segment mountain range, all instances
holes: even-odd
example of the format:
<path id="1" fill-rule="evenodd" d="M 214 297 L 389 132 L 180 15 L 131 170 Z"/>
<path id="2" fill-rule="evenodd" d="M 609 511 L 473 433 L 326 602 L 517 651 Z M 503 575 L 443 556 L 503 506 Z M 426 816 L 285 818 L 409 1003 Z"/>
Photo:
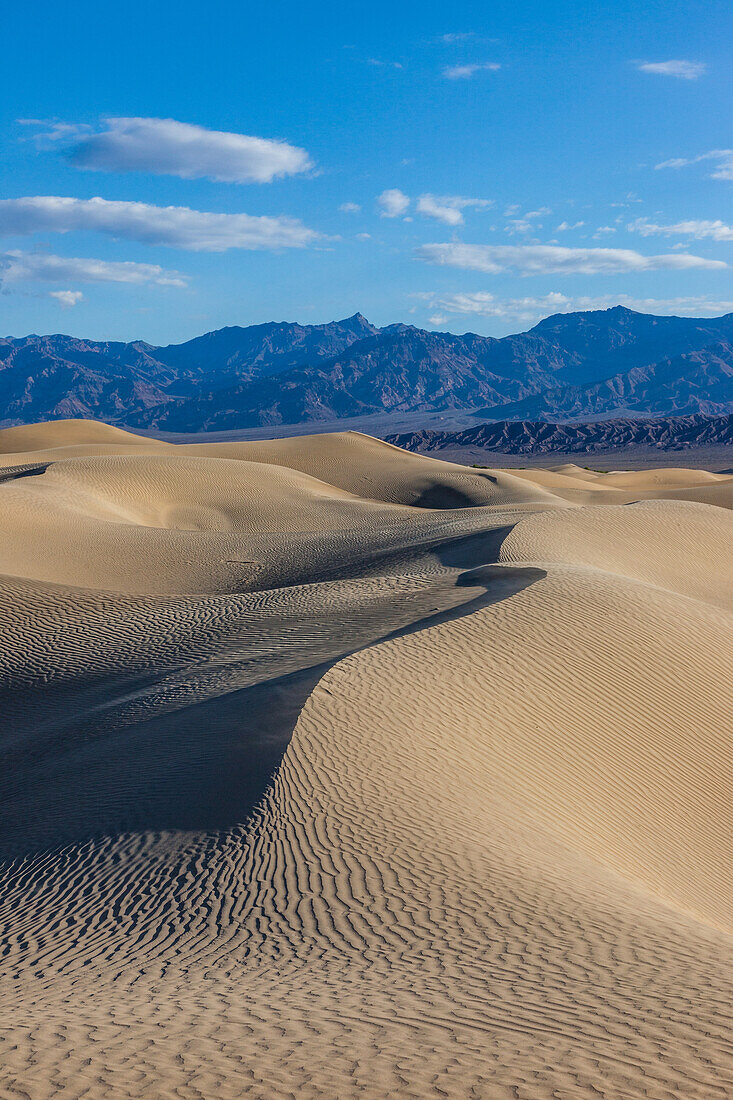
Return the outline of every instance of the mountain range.
<path id="1" fill-rule="evenodd" d="M 500 338 L 432 332 L 399 323 L 379 329 L 360 315 L 322 325 L 302 325 L 286 322 L 220 329 L 181 344 L 156 347 L 144 342 L 100 342 L 59 335 L 0 338 L 0 426 L 71 417 L 93 418 L 132 428 L 174 432 L 215 431 L 325 421 L 366 416 L 464 410 L 485 420 L 575 420 L 616 416 L 720 415 L 733 412 L 733 314 L 711 319 L 651 316 L 617 306 L 607 310 L 561 314 L 545 319 L 527 332 Z"/>
<path id="2" fill-rule="evenodd" d="M 403 449 L 420 452 L 454 451 L 470 448 L 515 455 L 564 454 L 591 454 L 631 448 L 658 448 L 666 451 L 683 451 L 692 448 L 712 448 L 733 446 L 733 414 L 713 417 L 698 414 L 687 416 L 672 416 L 660 418 L 625 418 L 569 423 L 552 423 L 541 421 L 501 421 L 486 423 L 461 431 L 445 431 L 425 430 L 389 435 L 386 441 Z"/>

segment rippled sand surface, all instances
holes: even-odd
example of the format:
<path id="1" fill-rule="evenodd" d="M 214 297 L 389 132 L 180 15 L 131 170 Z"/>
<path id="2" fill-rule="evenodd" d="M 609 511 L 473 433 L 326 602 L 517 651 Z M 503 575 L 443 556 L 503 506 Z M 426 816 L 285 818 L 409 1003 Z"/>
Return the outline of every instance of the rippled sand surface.
<path id="1" fill-rule="evenodd" d="M 566 466 L 543 470 L 474 470 L 411 454 L 355 433 L 247 443 L 171 445 L 88 422 L 67 421 L 0 431 L 0 653 L 3 765 L 0 775 L 0 1095 L 10 1097 L 350 1098 L 724 1098 L 733 1095 L 731 821 L 733 713 L 733 477 L 685 469 L 603 473 Z"/>

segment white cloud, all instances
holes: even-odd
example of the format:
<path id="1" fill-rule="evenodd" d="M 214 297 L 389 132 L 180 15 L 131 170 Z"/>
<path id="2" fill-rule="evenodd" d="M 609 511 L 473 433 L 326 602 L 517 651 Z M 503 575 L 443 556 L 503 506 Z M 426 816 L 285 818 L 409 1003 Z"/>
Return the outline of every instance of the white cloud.
<path id="1" fill-rule="evenodd" d="M 410 203 L 410 198 L 397 188 L 384 190 L 377 198 L 377 202 L 381 210 L 381 217 L 394 218 L 402 215 L 408 210 Z"/>
<path id="2" fill-rule="evenodd" d="M 108 201 L 98 197 L 86 200 L 54 196 L 38 196 L 0 200 L 0 235 L 24 235 L 49 232 L 92 231 L 152 245 L 161 245 L 195 251 L 221 252 L 232 248 L 255 250 L 305 247 L 320 236 L 295 218 L 202 212 L 185 207 L 161 207 L 139 202 Z"/>
<path id="3" fill-rule="evenodd" d="M 508 299 L 500 299 L 487 292 L 477 292 L 440 296 L 425 294 L 419 296 L 429 302 L 429 308 L 444 311 L 441 315 L 441 323 L 445 323 L 447 318 L 446 314 L 463 314 L 503 319 L 512 318 L 521 321 L 531 321 L 555 312 L 570 311 L 574 300 L 560 293 L 553 293 L 540 297 L 528 297 Z M 429 323 L 433 323 L 432 316 Z"/>
<path id="4" fill-rule="evenodd" d="M 354 214 L 361 212 L 362 206 L 353 202 L 344 202 L 339 207 L 339 211 L 343 213 Z"/>
<path id="5" fill-rule="evenodd" d="M 429 317 L 428 322 L 432 327 L 442 327 L 448 321 L 448 317 L 444 315 L 440 314 L 436 314 Z"/>
<path id="6" fill-rule="evenodd" d="M 728 152 L 721 157 L 719 166 L 711 173 L 711 178 L 716 179 L 729 181 L 733 180 L 733 153 Z"/>
<path id="7" fill-rule="evenodd" d="M 308 171 L 313 165 L 306 151 L 283 141 L 266 139 L 238 133 L 215 131 L 169 118 L 105 118 L 102 130 L 94 131 L 88 126 L 57 123 L 35 139 L 41 144 L 69 147 L 70 158 L 77 167 L 110 172 L 138 171 L 173 175 L 188 179 L 204 178 L 233 183 L 269 182 L 275 179 Z"/>
<path id="8" fill-rule="evenodd" d="M 619 305 L 641 312 L 660 315 L 685 316 L 713 316 L 733 311 L 733 300 L 721 300 L 704 297 L 681 297 L 666 299 L 640 299 L 625 295 L 585 296 L 568 296 L 558 292 L 553 292 L 543 296 L 502 299 L 486 292 L 478 292 L 442 296 L 427 294 L 419 295 L 430 304 L 428 308 L 441 311 L 438 320 L 431 316 L 428 323 L 444 324 L 450 314 L 471 315 L 533 324 L 551 314 L 604 309 Z"/>
<path id="9" fill-rule="evenodd" d="M 644 218 L 638 218 L 627 227 L 630 231 L 637 232 L 644 236 L 660 235 L 675 236 L 691 236 L 697 239 L 709 238 L 721 242 L 728 242 L 733 241 L 733 226 L 728 225 L 720 220 L 685 220 L 669 225 L 661 225 L 653 223 Z"/>
<path id="10" fill-rule="evenodd" d="M 710 154 L 705 154 L 692 158 L 672 158 L 655 165 L 655 170 L 664 169 L 679 169 L 698 162 L 710 156 Z M 615 206 L 620 204 L 611 204 Z"/>
<path id="11" fill-rule="evenodd" d="M 450 66 L 443 69 L 443 76 L 448 79 L 454 80 L 465 79 L 469 79 L 479 72 L 484 71 L 498 71 L 501 67 L 499 63 L 488 62 L 490 63 L 472 64 L 466 64 Z"/>
<path id="12" fill-rule="evenodd" d="M 696 80 L 706 72 L 706 64 L 702 62 L 683 60 L 669 60 L 662 62 L 637 62 L 636 66 L 639 71 L 689 80 Z"/>
<path id="13" fill-rule="evenodd" d="M 86 135 L 93 132 L 93 127 L 87 124 L 72 124 L 56 120 L 29 118 L 17 118 L 17 123 L 23 126 L 43 128 L 41 132 L 34 134 L 32 140 L 40 147 L 45 148 L 76 139 L 81 135 Z"/>
<path id="14" fill-rule="evenodd" d="M 513 235 L 529 233 L 535 228 L 530 221 L 522 218 L 511 219 L 508 225 L 504 226 L 504 230 L 508 235 Z"/>
<path id="15" fill-rule="evenodd" d="M 517 213 L 520 208 L 517 204 L 506 208 L 504 216 L 509 220 L 509 224 L 505 228 L 505 232 L 511 235 L 522 234 L 527 233 L 542 227 L 539 225 L 532 225 L 533 221 L 552 213 L 551 209 L 547 207 L 543 207 L 526 212 L 519 217 L 511 217 L 511 214 Z M 568 228 L 567 223 L 562 223 Z"/>
<path id="16" fill-rule="evenodd" d="M 377 58 L 367 58 L 367 64 L 376 67 L 380 67 L 393 68 L 397 70 L 403 69 L 402 63 L 382 60 Z"/>
<path id="17" fill-rule="evenodd" d="M 425 216 L 434 218 L 448 225 L 456 226 L 464 223 L 462 211 L 468 208 L 485 208 L 492 205 L 491 200 L 466 198 L 462 196 L 438 196 L 431 194 L 422 194 L 417 201 L 417 211 Z"/>
<path id="18" fill-rule="evenodd" d="M 717 168 L 711 173 L 710 178 L 722 180 L 733 180 L 733 149 L 719 149 L 707 152 L 691 158 L 673 158 L 655 165 L 655 169 L 678 169 L 709 160 L 715 160 L 719 162 Z"/>
<path id="19" fill-rule="evenodd" d="M 595 239 L 601 238 L 608 235 L 614 234 L 616 231 L 616 227 L 612 226 L 605 225 L 597 228 L 593 235 Z"/>
<path id="20" fill-rule="evenodd" d="M 574 230 L 583 227 L 586 223 L 583 221 L 578 221 L 572 224 L 565 220 L 556 227 L 556 232 L 561 232 Z"/>
<path id="21" fill-rule="evenodd" d="M 72 281 L 92 283 L 107 282 L 134 284 L 153 284 L 162 286 L 183 287 L 187 285 L 186 277 L 177 272 L 168 270 L 156 265 L 126 261 L 114 262 L 86 258 L 66 257 L 43 252 L 29 253 L 18 251 L 0 252 L 0 280 L 3 285 L 23 281 L 42 281 L 61 282 Z"/>
<path id="22" fill-rule="evenodd" d="M 643 202 L 641 198 L 637 196 L 634 193 L 630 192 L 625 196 L 625 201 L 613 202 L 609 203 L 609 207 L 623 209 L 632 204 L 637 204 Z"/>
<path id="23" fill-rule="evenodd" d="M 63 307 L 67 308 L 72 307 L 84 300 L 84 296 L 81 291 L 62 290 L 49 292 L 49 296 L 59 302 Z"/>
<path id="24" fill-rule="evenodd" d="M 728 267 L 724 262 L 681 253 L 652 256 L 645 256 L 633 250 L 598 248 L 569 248 L 553 245 L 476 245 L 459 243 L 441 244 L 425 244 L 416 250 L 417 257 L 431 263 L 490 273 L 514 270 L 524 275 L 555 273 L 576 274 L 610 274 L 662 269 L 719 268 Z"/>

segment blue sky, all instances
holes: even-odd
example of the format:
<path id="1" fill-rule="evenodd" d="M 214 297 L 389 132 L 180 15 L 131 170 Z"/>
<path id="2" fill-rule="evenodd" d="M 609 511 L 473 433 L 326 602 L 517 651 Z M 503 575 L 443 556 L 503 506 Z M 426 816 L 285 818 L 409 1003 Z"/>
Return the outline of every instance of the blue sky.
<path id="1" fill-rule="evenodd" d="M 622 303 L 651 312 L 708 315 L 733 310 L 733 58 L 733 9 L 728 1 L 582 3 L 576 2 L 330 3 L 190 3 L 62 4 L 32 0 L 4 9 L 0 109 L 0 334 L 61 331 L 96 338 L 176 342 L 220 326 L 286 319 L 314 323 L 362 312 L 379 325 L 400 321 L 452 331 L 498 335 L 526 328 L 547 313 Z"/>

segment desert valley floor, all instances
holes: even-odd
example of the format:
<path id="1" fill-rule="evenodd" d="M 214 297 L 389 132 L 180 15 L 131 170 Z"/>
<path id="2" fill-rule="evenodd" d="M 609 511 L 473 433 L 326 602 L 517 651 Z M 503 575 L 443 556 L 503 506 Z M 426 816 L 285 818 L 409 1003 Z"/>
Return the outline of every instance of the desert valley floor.
<path id="1" fill-rule="evenodd" d="M 173 445 L 90 422 L 62 421 L 0 431 L 0 567 L 3 764 L 0 780 L 0 1093 L 1 1097 L 290 1098 L 470 1097 L 495 1100 L 583 1097 L 723 1100 L 733 1094 L 731 820 L 733 632 L 733 476 L 688 469 L 601 473 L 578 468 L 476 470 L 411 454 L 354 432 L 269 441 Z"/>

